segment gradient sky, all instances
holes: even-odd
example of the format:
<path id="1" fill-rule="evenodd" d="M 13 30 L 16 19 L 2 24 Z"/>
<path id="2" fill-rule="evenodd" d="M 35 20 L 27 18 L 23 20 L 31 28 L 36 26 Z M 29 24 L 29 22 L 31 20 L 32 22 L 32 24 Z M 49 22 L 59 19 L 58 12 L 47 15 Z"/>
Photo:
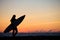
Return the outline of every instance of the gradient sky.
<path id="1" fill-rule="evenodd" d="M 25 14 L 26 16 L 24 20 L 18 27 L 18 31 L 21 32 L 51 32 L 49 31 L 53 32 L 57 32 L 60 31 L 60 0 L 0 0 L 0 32 L 3 32 L 10 23 L 10 20 L 15 13 L 16 17 L 17 18 Z"/>

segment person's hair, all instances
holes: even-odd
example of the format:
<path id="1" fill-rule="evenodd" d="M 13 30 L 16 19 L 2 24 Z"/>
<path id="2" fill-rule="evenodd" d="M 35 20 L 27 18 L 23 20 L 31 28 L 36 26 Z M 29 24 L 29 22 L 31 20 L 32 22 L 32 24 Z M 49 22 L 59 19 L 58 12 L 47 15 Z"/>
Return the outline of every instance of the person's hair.
<path id="1" fill-rule="evenodd" d="M 12 15 L 15 17 L 16 17 L 16 15 Z"/>

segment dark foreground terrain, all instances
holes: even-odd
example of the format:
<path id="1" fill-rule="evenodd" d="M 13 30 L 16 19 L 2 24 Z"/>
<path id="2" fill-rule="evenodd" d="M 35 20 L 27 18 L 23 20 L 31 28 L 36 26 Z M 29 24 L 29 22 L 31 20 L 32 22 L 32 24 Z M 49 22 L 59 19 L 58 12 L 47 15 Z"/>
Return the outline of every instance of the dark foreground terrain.
<path id="1" fill-rule="evenodd" d="M 36 40 L 41 40 L 39 39 L 48 40 L 60 40 L 59 36 L 60 38 L 60 32 L 56 32 L 58 33 L 18 33 L 14 38 L 11 33 L 0 33 L 0 40 L 3 39 L 12 40 L 16 39 L 17 40 L 33 40 L 31 39 Z"/>

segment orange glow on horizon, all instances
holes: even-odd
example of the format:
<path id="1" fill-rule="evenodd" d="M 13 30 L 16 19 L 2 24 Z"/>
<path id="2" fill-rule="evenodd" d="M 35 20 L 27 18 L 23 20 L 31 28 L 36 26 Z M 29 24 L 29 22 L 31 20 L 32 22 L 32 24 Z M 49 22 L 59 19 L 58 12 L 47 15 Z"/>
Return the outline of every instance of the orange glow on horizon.
<path id="1" fill-rule="evenodd" d="M 28 25 L 27 21 L 24 20 L 17 28 L 18 28 L 18 32 L 24 32 L 22 33 L 26 32 L 24 33 L 33 32 L 50 32 L 51 29 L 51 32 L 56 32 L 60 31 L 60 24 L 59 26 L 60 22 L 47 22 L 39 24 L 38 22 L 35 26 L 32 22 L 32 25 L 30 22 Z M 6 21 L 2 21 L 0 24 L 0 32 L 3 32 L 6 27 L 11 23 L 7 21 L 6 23 Z M 2 24 L 3 24 L 3 25 L 2 26 Z M 57 26 L 58 26 L 58 27 L 57 28 Z"/>

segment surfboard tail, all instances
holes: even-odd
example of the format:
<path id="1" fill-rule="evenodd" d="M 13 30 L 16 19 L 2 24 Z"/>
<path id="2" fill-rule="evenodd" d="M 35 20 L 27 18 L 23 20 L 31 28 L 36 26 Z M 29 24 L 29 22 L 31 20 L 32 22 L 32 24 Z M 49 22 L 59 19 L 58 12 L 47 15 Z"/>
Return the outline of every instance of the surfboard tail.
<path id="1" fill-rule="evenodd" d="M 4 33 L 7 33 L 8 30 L 5 30 Z"/>
<path id="2" fill-rule="evenodd" d="M 11 30 L 5 30 L 4 33 L 7 33 Z"/>

